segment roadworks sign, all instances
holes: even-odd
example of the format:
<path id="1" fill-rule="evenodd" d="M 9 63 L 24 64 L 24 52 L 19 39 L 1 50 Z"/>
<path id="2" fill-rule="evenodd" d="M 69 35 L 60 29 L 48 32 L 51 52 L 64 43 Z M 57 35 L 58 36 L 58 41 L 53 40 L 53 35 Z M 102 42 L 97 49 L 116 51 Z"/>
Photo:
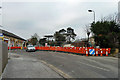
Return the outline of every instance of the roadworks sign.
<path id="1" fill-rule="evenodd" d="M 95 50 L 93 49 L 89 49 L 89 53 L 90 55 L 94 55 L 95 54 Z"/>

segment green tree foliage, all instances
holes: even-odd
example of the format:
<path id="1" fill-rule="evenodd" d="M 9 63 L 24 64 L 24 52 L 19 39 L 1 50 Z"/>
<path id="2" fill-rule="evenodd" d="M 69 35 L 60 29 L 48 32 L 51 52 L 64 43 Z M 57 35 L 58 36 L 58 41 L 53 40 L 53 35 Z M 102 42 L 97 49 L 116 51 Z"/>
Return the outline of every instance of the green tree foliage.
<path id="1" fill-rule="evenodd" d="M 49 41 L 49 45 L 51 46 L 55 46 L 55 41 L 51 40 L 53 41 Z"/>
<path id="2" fill-rule="evenodd" d="M 107 47 L 114 48 L 119 46 L 118 43 L 120 38 L 119 33 L 120 35 L 120 28 L 118 24 L 113 20 L 109 21 L 105 20 L 106 21 L 99 21 L 95 23 L 92 23 L 91 25 L 91 29 L 90 27 L 91 31 L 92 33 L 93 31 L 96 43 L 96 45 L 98 45 L 103 48 L 109 48 Z"/>
<path id="3" fill-rule="evenodd" d="M 45 36 L 48 40 L 48 42 L 50 38 L 53 38 L 53 35 L 45 35 L 44 38 Z"/>
<path id="4" fill-rule="evenodd" d="M 46 43 L 48 43 L 48 45 L 53 46 L 54 46 L 53 35 L 44 35 L 46 36 L 43 36 L 47 38 Z M 50 40 L 51 39 L 53 40 Z"/>
<path id="5" fill-rule="evenodd" d="M 71 39 L 75 39 L 76 33 L 75 35 L 74 29 L 73 29 L 70 27 L 68 27 L 67 30 L 63 29 L 62 29 L 57 32 L 55 32 L 54 36 L 56 45 L 61 46 L 61 44 L 65 43 L 63 42 L 71 43 Z"/>
<path id="6" fill-rule="evenodd" d="M 66 30 L 64 29 L 60 29 L 62 30 L 59 30 L 60 35 L 61 34 L 65 34 Z"/>
<path id="7" fill-rule="evenodd" d="M 28 39 L 27 44 L 28 45 L 37 45 L 38 40 L 39 36 L 37 34 L 36 32 L 33 36 L 32 35 L 30 39 Z"/>
<path id="8" fill-rule="evenodd" d="M 54 36 L 55 40 L 55 45 L 57 46 L 61 46 L 62 43 L 66 41 L 66 39 L 64 35 L 59 33 L 60 32 L 55 32 Z"/>
<path id="9" fill-rule="evenodd" d="M 40 44 L 44 46 L 45 46 L 46 41 L 47 42 L 46 38 L 41 38 L 39 41 Z"/>
<path id="10" fill-rule="evenodd" d="M 36 45 L 36 44 L 38 41 L 36 37 L 32 37 L 30 41 L 30 42 L 32 45 Z"/>
<path id="11" fill-rule="evenodd" d="M 77 35 L 75 34 L 74 29 L 73 29 L 70 27 L 67 28 L 67 33 L 65 34 L 67 37 L 67 42 L 70 43 L 71 43 L 71 39 L 73 39 L 74 40 Z"/>

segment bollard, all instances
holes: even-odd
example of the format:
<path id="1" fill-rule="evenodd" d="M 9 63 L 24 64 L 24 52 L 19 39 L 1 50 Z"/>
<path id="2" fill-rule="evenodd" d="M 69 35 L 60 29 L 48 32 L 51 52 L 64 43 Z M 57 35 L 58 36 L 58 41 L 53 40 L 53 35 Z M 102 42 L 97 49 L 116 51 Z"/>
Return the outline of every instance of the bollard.
<path id="1" fill-rule="evenodd" d="M 103 52 L 101 48 L 100 51 L 101 51 L 100 56 L 104 56 L 102 54 Z"/>

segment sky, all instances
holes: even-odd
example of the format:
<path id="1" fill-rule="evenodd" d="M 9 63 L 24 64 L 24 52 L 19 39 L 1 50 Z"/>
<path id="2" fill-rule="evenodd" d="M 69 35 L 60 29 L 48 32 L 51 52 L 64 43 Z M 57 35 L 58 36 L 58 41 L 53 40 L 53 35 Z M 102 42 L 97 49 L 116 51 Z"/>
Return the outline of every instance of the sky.
<path id="1" fill-rule="evenodd" d="M 86 25 L 90 25 L 90 23 L 92 23 L 94 19 L 93 18 L 93 13 L 88 12 L 89 8 L 90 9 L 94 10 L 96 15 L 95 14 L 96 21 L 100 20 L 103 17 L 108 16 L 117 12 L 118 12 L 118 1 L 120 0 L 28 0 L 4 0 L 1 2 L 2 10 L 0 10 L 1 13 L 0 22 L 4 29 L 10 32 L 14 33 L 23 38 L 26 39 L 30 38 L 34 33 L 37 33 L 40 37 L 41 38 L 45 35 L 52 35 L 57 31 L 64 28 L 65 29 L 67 29 L 67 27 L 70 27 L 74 29 L 77 35 L 76 39 L 81 38 L 87 38 L 87 36 L 85 30 Z"/>

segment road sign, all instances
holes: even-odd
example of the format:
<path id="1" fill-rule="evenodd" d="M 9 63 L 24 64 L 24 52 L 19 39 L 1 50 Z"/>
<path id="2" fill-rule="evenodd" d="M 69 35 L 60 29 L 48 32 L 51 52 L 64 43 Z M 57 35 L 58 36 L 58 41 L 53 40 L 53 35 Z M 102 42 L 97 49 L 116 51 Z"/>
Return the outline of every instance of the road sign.
<path id="1" fill-rule="evenodd" d="M 4 40 L 4 36 L 3 33 L 0 33 L 0 40 Z"/>
<path id="2" fill-rule="evenodd" d="M 3 33 L 0 33 L 0 37 L 3 37 Z"/>
<path id="3" fill-rule="evenodd" d="M 89 49 L 89 53 L 92 55 L 96 54 L 95 53 L 95 50 L 93 49 Z"/>

